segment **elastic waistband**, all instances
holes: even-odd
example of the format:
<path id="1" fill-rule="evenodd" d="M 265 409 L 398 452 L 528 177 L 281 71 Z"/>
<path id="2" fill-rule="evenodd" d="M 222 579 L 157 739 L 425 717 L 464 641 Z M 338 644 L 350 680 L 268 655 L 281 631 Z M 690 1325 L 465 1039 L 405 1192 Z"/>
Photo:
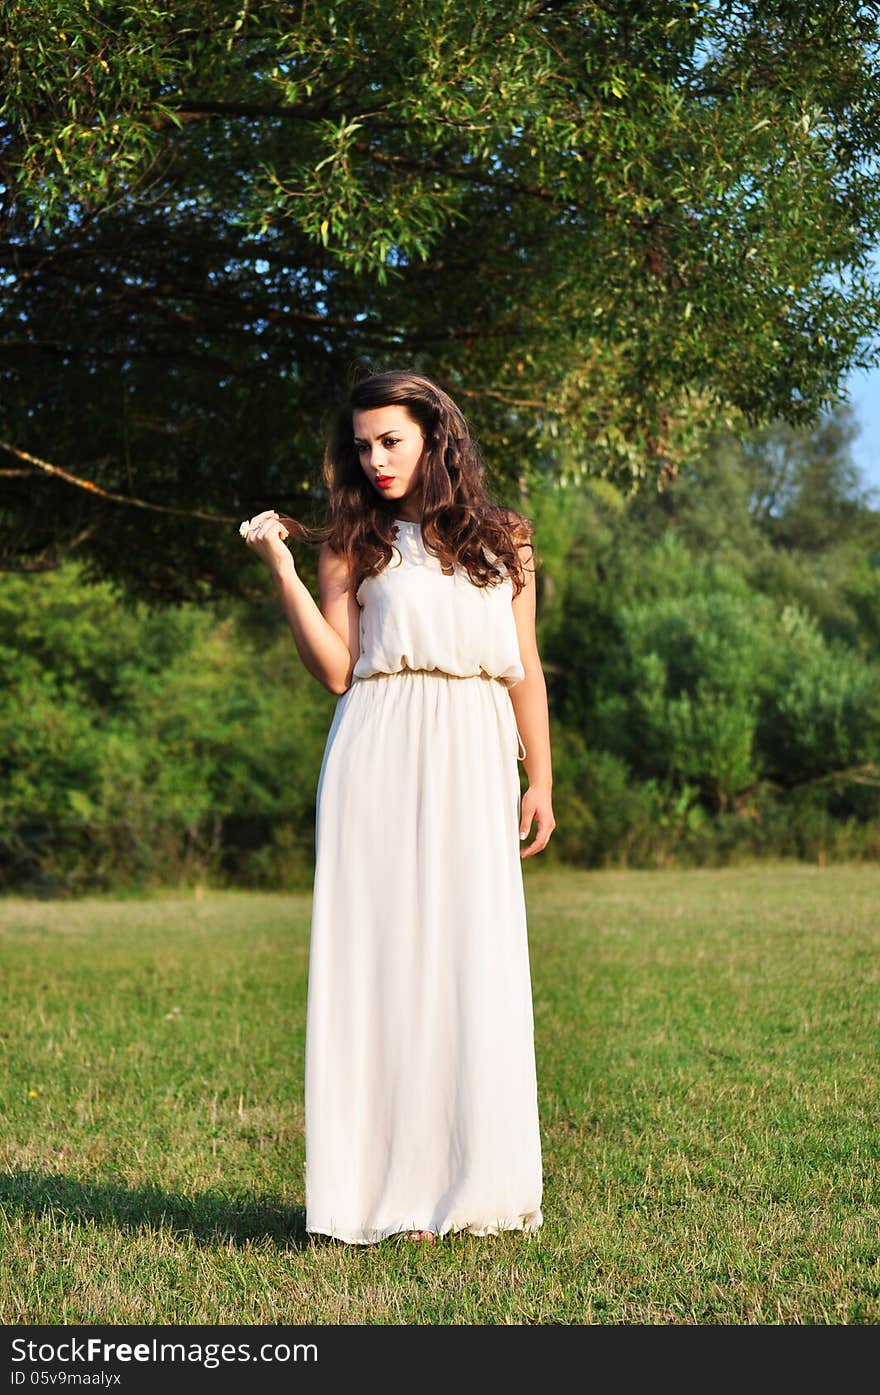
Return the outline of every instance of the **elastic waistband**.
<path id="1" fill-rule="evenodd" d="M 477 675 L 455 675 L 439 669 L 423 669 L 404 668 L 390 672 L 382 672 L 366 675 L 354 675 L 352 685 L 356 682 L 367 682 L 417 676 L 459 681 L 468 681 L 483 680 L 495 683 L 509 693 L 509 687 L 501 679 L 482 670 Z M 526 758 L 526 749 L 514 715 L 514 727 L 517 739 L 517 759 L 521 761 Z"/>
<path id="2" fill-rule="evenodd" d="M 498 683 L 503 687 L 507 687 L 501 679 L 482 670 L 477 674 L 469 675 L 453 674 L 441 669 L 404 668 L 388 672 L 383 671 L 366 675 L 354 675 L 352 681 L 364 682 L 383 679 L 407 677 L 415 675 L 461 681 L 484 680 Z"/>

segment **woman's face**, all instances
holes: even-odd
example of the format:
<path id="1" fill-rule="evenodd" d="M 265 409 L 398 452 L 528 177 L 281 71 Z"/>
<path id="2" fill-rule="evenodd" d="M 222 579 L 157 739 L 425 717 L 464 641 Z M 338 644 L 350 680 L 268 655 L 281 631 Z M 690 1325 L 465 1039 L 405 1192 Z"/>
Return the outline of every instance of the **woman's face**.
<path id="1" fill-rule="evenodd" d="M 367 410 L 355 410 L 352 415 L 354 441 L 361 468 L 377 494 L 399 505 L 405 500 L 418 505 L 421 483 L 418 477 L 424 443 L 424 437 L 420 426 L 402 405 L 389 405 Z"/>

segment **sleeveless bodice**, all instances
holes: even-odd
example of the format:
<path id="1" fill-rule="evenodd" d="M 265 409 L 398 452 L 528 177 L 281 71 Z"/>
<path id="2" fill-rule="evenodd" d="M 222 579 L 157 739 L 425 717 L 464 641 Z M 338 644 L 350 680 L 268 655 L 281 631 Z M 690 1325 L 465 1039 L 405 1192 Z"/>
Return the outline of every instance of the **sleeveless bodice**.
<path id="1" fill-rule="evenodd" d="M 464 568 L 457 565 L 453 575 L 444 575 L 439 559 L 425 549 L 419 524 L 395 518 L 397 533 L 392 561 L 376 576 L 365 578 L 356 592 L 360 606 L 360 654 L 353 670 L 353 678 L 412 670 L 438 670 L 457 677 L 489 676 L 510 687 L 525 678 L 512 606 L 513 584 L 502 563 L 503 582 L 485 588 L 474 585 Z"/>

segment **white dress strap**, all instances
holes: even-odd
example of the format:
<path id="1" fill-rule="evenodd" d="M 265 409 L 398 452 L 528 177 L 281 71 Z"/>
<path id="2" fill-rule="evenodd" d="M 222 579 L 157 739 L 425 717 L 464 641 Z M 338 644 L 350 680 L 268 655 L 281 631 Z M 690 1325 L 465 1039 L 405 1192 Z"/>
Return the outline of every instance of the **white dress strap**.
<path id="1" fill-rule="evenodd" d="M 524 760 L 526 754 L 526 750 L 518 726 L 515 720 L 515 726 L 518 742 L 517 760 Z"/>

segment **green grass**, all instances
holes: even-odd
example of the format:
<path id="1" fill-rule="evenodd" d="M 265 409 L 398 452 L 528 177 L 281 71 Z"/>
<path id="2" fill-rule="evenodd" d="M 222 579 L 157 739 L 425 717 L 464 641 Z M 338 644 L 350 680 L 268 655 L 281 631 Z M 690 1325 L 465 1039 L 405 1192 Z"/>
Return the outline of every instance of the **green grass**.
<path id="1" fill-rule="evenodd" d="M 454 1237 L 428 1247 L 389 1242 L 352 1248 L 304 1235 L 302 1083 L 310 897 L 227 893 L 137 901 L 0 902 L 3 1047 L 0 1197 L 0 1321 L 9 1324 L 547 1323 L 704 1324 L 874 1324 L 880 1317 L 880 1247 L 877 1044 L 880 1013 L 880 867 L 779 865 L 655 873 L 526 868 L 545 1173 L 544 1226 L 534 1236 Z"/>

